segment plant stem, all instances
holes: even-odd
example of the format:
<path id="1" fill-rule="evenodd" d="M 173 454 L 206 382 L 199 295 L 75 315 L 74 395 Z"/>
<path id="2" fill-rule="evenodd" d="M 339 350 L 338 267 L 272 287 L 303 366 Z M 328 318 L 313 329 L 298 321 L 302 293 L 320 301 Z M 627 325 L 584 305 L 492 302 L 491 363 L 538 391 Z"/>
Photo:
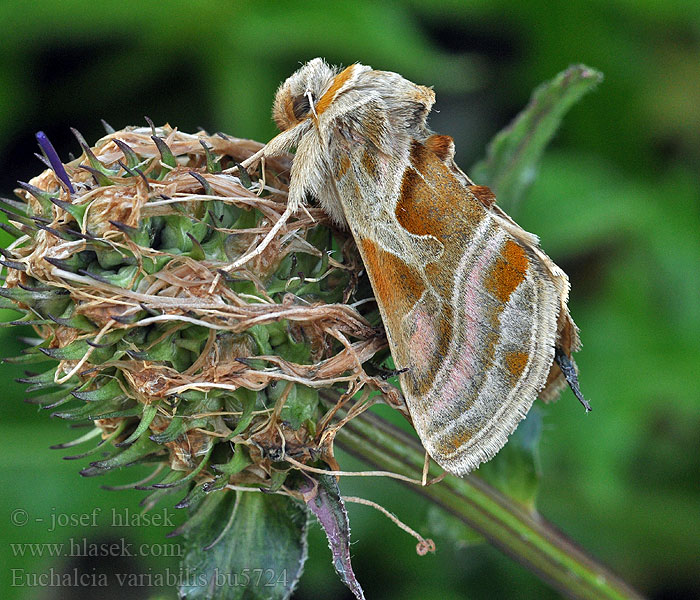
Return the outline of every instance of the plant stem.
<path id="1" fill-rule="evenodd" d="M 602 600 L 641 599 L 640 595 L 600 563 L 585 553 L 553 526 L 536 513 L 527 510 L 492 487 L 476 476 L 470 475 L 460 478 L 449 475 L 437 484 L 423 487 L 407 484 L 412 489 L 449 512 L 486 538 L 491 544 L 535 573 L 546 582 L 569 598 Z M 416 439 L 373 413 L 367 412 L 347 423 L 337 434 L 336 442 L 345 451 L 378 468 L 402 474 L 417 479 L 421 479 L 424 460 L 424 450 Z M 432 463 L 428 479 L 438 476 L 443 471 Z"/>

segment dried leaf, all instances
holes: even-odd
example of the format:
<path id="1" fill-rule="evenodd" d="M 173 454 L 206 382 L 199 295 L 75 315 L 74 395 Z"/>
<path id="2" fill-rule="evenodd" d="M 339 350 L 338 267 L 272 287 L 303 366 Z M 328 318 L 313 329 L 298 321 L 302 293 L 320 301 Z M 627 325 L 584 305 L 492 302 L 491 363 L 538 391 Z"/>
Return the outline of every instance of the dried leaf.
<path id="1" fill-rule="evenodd" d="M 333 566 L 341 579 L 353 593 L 358 600 L 364 600 L 364 593 L 352 569 L 350 554 L 350 529 L 348 516 L 335 477 L 322 475 L 316 480 L 317 486 L 310 482 L 301 486 L 300 491 L 305 494 L 307 505 L 322 526 L 326 534 L 332 554 Z"/>

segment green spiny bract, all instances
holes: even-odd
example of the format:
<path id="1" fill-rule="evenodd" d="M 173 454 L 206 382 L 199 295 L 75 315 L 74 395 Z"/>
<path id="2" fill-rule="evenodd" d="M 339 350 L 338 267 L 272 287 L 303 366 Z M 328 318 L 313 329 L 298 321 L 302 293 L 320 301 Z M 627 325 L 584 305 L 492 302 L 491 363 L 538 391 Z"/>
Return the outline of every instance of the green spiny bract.
<path id="1" fill-rule="evenodd" d="M 18 238 L 4 253 L 7 278 L 0 292 L 3 306 L 24 313 L 15 323 L 31 324 L 40 339 L 15 362 L 51 367 L 22 379 L 39 395 L 29 400 L 70 421 L 93 421 L 104 443 L 85 454 L 112 447 L 111 455 L 90 465 L 82 474 L 96 475 L 113 468 L 141 462 L 158 462 L 153 503 L 165 492 L 186 493 L 179 506 L 188 505 L 208 493 L 233 485 L 282 491 L 295 466 L 286 460 L 335 466 L 332 441 L 338 420 L 319 403 L 319 388 L 335 387 L 349 399 L 364 385 L 388 389 L 359 366 L 386 345 L 374 304 L 368 301 L 355 309 L 345 303 L 358 293 L 359 256 L 347 234 L 330 229 L 325 214 L 315 207 L 296 216 L 264 252 L 233 272 L 227 266 L 257 245 L 285 209 L 290 157 L 265 162 L 264 178 L 255 179 L 236 165 L 262 147 L 256 142 L 222 136 L 184 134 L 167 126 L 162 128 L 130 128 L 107 135 L 91 149 L 76 131 L 83 156 L 63 166 L 46 138 L 37 136 L 51 167 L 16 191 L 19 200 L 2 201 L 10 224 L 3 226 Z"/>

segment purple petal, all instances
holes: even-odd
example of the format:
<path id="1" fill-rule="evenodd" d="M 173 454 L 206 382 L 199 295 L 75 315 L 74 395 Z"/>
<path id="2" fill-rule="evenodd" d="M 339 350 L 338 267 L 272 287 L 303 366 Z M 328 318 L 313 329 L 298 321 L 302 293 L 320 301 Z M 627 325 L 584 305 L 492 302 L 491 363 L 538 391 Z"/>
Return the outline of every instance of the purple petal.
<path id="1" fill-rule="evenodd" d="M 46 135 L 43 131 L 36 132 L 36 138 L 40 146 L 50 163 L 56 175 L 67 187 L 71 194 L 75 192 L 69 177 L 56 151 Z"/>

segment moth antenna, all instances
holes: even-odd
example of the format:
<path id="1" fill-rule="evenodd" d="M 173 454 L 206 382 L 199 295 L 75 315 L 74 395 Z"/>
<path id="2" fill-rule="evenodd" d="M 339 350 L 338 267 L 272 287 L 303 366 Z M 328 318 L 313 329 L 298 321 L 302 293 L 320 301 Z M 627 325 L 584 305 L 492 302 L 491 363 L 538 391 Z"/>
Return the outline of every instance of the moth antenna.
<path id="1" fill-rule="evenodd" d="M 568 384 L 579 401 L 584 407 L 586 412 L 590 412 L 592 409 L 590 405 L 583 395 L 580 389 L 576 371 L 574 364 L 572 361 L 560 347 L 555 347 L 555 353 L 554 358 L 565 377 Z"/>
<path id="2" fill-rule="evenodd" d="M 318 115 L 317 115 L 315 107 L 315 103 L 313 94 L 310 89 L 309 91 L 308 88 L 305 93 L 306 98 L 308 99 L 310 108 L 310 112 L 313 114 L 316 119 L 318 119 Z"/>

